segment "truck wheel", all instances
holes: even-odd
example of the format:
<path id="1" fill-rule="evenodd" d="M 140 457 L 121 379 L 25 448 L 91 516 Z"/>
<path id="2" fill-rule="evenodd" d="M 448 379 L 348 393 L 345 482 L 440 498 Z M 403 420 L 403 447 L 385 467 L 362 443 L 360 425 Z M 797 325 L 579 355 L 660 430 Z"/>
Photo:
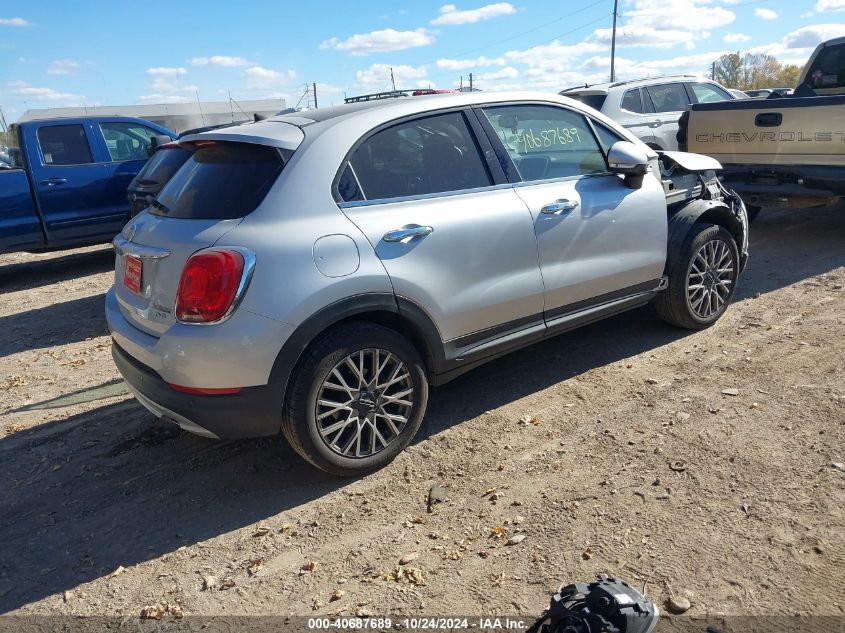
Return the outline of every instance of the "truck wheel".
<path id="1" fill-rule="evenodd" d="M 734 294 L 739 271 L 738 249 L 731 234 L 721 226 L 710 224 L 694 224 L 678 260 L 671 263 L 669 284 L 666 290 L 659 294 L 655 302 L 659 317 L 670 324 L 689 329 L 704 329 L 716 322 L 725 311 Z"/>
<path id="2" fill-rule="evenodd" d="M 428 384 L 420 355 L 409 341 L 392 329 L 369 323 L 349 323 L 331 330 L 307 349 L 293 376 L 281 430 L 295 451 L 315 466 L 334 475 L 354 476 L 377 470 L 392 461 L 412 440 L 420 425 L 427 406 Z"/>
<path id="3" fill-rule="evenodd" d="M 752 222 L 759 214 L 762 208 L 761 206 L 750 205 L 746 205 L 746 211 L 749 222 Z"/>

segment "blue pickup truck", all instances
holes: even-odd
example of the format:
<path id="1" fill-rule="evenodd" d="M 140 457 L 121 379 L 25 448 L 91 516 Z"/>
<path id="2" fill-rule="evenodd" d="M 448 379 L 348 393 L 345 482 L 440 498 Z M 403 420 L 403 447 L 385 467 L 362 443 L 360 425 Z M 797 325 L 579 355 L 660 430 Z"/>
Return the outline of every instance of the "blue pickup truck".
<path id="1" fill-rule="evenodd" d="M 124 117 L 84 117 L 31 121 L 11 125 L 9 129 L 9 164 L 0 164 L 0 252 L 51 250 L 110 241 L 129 219 L 130 211 L 126 188 L 148 159 L 151 147 L 164 136 L 175 139 L 176 134 L 149 121 Z"/>

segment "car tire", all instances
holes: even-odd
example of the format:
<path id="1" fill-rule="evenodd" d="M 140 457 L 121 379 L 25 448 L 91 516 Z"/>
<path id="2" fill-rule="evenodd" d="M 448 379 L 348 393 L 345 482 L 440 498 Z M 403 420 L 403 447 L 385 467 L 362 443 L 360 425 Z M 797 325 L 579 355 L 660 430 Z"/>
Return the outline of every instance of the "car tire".
<path id="1" fill-rule="evenodd" d="M 657 296 L 655 303 L 658 315 L 662 320 L 679 327 L 696 330 L 705 329 L 717 321 L 730 303 L 735 292 L 740 266 L 738 250 L 732 235 L 723 227 L 711 224 L 694 224 L 679 257 L 670 266 L 669 283 L 667 288 Z"/>
<path id="2" fill-rule="evenodd" d="M 746 210 L 748 221 L 750 222 L 754 221 L 759 214 L 762 208 L 761 206 L 750 205 L 746 205 Z"/>
<path id="3" fill-rule="evenodd" d="M 395 330 L 372 323 L 347 323 L 330 330 L 306 350 L 293 375 L 283 417 L 282 432 L 296 452 L 319 469 L 340 476 L 358 476 L 384 467 L 410 444 L 420 425 L 427 406 L 428 384 L 422 358 L 412 344 Z"/>

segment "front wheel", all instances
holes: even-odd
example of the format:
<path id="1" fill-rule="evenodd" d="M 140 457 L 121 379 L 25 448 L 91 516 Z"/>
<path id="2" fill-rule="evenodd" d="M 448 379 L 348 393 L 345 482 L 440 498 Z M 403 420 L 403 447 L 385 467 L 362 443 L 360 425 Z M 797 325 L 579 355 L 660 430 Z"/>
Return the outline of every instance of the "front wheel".
<path id="1" fill-rule="evenodd" d="M 428 384 L 420 355 L 408 340 L 392 329 L 369 323 L 349 323 L 331 330 L 306 351 L 293 377 L 282 426 L 283 433 L 293 448 L 305 459 L 320 469 L 336 475 L 355 476 L 378 469 L 392 461 L 412 440 L 420 425 L 427 406 Z"/>
<path id="2" fill-rule="evenodd" d="M 671 324 L 688 329 L 704 329 L 716 322 L 726 310 L 734 294 L 739 273 L 739 259 L 737 246 L 731 234 L 721 226 L 709 224 L 695 224 L 677 261 L 671 263 L 669 286 L 655 300 L 657 312 L 661 319 Z"/>

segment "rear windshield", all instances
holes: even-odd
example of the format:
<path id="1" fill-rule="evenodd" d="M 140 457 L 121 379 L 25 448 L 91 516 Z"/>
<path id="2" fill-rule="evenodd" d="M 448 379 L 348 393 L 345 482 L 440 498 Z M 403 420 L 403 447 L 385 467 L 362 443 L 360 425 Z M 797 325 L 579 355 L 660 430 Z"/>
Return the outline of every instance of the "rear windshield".
<path id="1" fill-rule="evenodd" d="M 164 185 L 187 160 L 191 155 L 192 152 L 182 147 L 175 147 L 160 149 L 154 153 L 138 175 L 138 184 L 145 186 Z"/>
<path id="2" fill-rule="evenodd" d="M 281 153 L 274 148 L 251 144 L 204 141 L 196 144 L 197 149 L 161 191 L 150 209 L 152 213 L 169 217 L 193 219 L 229 219 L 245 217 L 260 204 L 282 170 L 284 163 Z"/>
<path id="3" fill-rule="evenodd" d="M 845 87 L 845 44 L 840 44 L 822 49 L 817 56 L 808 70 L 805 81 L 811 88 L 824 89 L 840 88 Z"/>
<path id="4" fill-rule="evenodd" d="M 563 96 L 569 97 L 583 103 L 588 106 L 600 111 L 606 98 L 606 94 L 591 94 L 565 93 Z"/>

